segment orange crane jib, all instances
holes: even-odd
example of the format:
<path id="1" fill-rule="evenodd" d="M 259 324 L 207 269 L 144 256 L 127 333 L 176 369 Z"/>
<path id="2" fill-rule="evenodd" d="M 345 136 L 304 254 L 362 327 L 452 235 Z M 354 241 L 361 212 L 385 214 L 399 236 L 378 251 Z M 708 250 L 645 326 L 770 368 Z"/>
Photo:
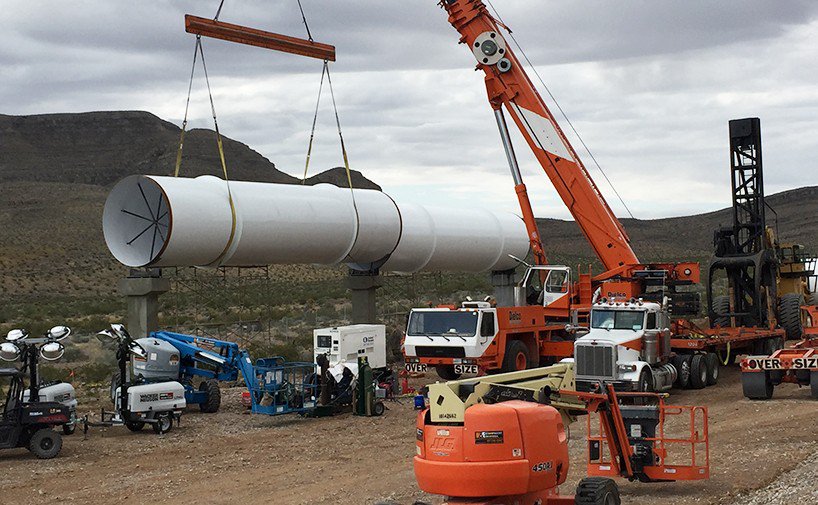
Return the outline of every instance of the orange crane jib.
<path id="1" fill-rule="evenodd" d="M 185 15 L 185 28 L 186 32 L 218 39 L 280 51 L 323 60 L 336 61 L 335 46 L 298 38 L 237 25 L 191 15 Z"/>

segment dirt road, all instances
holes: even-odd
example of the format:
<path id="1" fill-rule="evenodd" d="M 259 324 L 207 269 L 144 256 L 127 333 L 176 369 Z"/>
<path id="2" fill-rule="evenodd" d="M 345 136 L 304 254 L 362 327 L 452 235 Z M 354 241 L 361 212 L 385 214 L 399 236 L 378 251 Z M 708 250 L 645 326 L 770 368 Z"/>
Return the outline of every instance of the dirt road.
<path id="1" fill-rule="evenodd" d="M 239 504 L 370 504 L 384 499 L 407 505 L 418 499 L 437 504 L 442 500 L 422 494 L 415 485 L 411 461 L 414 451 L 415 414 L 410 402 L 389 404 L 389 410 L 380 418 L 357 418 L 348 414 L 324 419 L 254 416 L 244 413 L 239 404 L 240 388 L 224 390 L 222 412 L 206 415 L 190 409 L 182 418 L 182 426 L 161 438 L 148 429 L 135 435 L 123 428 L 95 429 L 85 441 L 81 432 L 66 438 L 61 456 L 51 461 L 38 461 L 25 450 L 1 451 L 2 504 L 38 504 L 53 501 L 108 505 L 112 503 Z M 644 484 L 620 482 L 625 505 L 655 504 L 657 495 L 667 504 L 732 504 L 738 495 L 765 487 L 818 450 L 815 422 L 818 417 L 818 402 L 810 399 L 808 391 L 787 385 L 777 388 L 773 402 L 751 402 L 742 398 L 737 369 L 724 370 L 720 385 L 700 391 L 683 391 L 672 395 L 673 403 L 708 405 L 710 414 L 711 480 L 691 483 Z M 571 455 L 573 466 L 564 490 L 572 489 L 584 472 L 584 422 L 572 426 Z"/>

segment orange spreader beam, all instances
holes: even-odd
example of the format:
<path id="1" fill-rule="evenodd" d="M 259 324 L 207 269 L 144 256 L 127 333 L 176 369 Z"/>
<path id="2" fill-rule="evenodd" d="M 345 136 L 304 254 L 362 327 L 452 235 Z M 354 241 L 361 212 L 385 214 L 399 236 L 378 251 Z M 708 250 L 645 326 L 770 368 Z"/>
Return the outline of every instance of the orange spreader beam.
<path id="1" fill-rule="evenodd" d="M 185 28 L 186 32 L 218 39 L 280 51 L 324 60 L 335 61 L 335 47 L 330 45 L 237 25 L 191 15 L 185 15 Z"/>

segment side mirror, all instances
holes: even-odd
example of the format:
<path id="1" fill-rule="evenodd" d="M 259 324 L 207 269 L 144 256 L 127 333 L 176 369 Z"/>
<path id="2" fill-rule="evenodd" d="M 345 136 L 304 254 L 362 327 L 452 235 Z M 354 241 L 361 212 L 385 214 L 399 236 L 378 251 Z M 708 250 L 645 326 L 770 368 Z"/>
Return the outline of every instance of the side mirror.
<path id="1" fill-rule="evenodd" d="M 63 325 L 59 325 L 53 327 L 48 331 L 47 336 L 52 339 L 56 341 L 62 340 L 66 338 L 71 334 L 71 329 L 68 327 Z"/>
<path id="2" fill-rule="evenodd" d="M 14 344 L 10 342 L 4 342 L 0 344 L 0 359 L 7 361 L 16 361 L 20 356 L 21 352 L 19 348 Z"/>
<path id="3" fill-rule="evenodd" d="M 54 361 L 60 359 L 64 355 L 65 349 L 61 343 L 57 342 L 50 342 L 41 346 L 39 352 L 42 358 L 48 361 Z"/>
<path id="4" fill-rule="evenodd" d="M 13 329 L 7 333 L 6 340 L 12 342 L 21 341 L 28 337 L 29 334 L 27 330 L 23 329 Z"/>

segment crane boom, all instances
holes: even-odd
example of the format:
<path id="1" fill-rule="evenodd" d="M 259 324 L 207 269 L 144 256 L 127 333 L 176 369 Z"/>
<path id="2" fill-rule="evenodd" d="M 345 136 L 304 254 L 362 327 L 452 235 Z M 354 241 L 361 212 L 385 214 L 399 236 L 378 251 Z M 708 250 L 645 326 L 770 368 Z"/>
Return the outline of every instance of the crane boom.
<path id="1" fill-rule="evenodd" d="M 622 271 L 624 267 L 641 264 L 629 243 L 629 237 L 609 206 L 554 117 L 539 94 L 517 58 L 500 33 L 498 23 L 491 15 L 481 0 L 443 0 L 441 4 L 448 14 L 450 23 L 461 35 L 460 42 L 470 46 L 478 62 L 478 68 L 484 71 L 488 99 L 497 117 L 506 150 L 515 180 L 516 189 L 536 260 L 544 262 L 545 254 L 537 254 L 542 248 L 528 197 L 508 140 L 500 121 L 504 108 L 511 117 L 605 268 L 611 275 Z"/>

